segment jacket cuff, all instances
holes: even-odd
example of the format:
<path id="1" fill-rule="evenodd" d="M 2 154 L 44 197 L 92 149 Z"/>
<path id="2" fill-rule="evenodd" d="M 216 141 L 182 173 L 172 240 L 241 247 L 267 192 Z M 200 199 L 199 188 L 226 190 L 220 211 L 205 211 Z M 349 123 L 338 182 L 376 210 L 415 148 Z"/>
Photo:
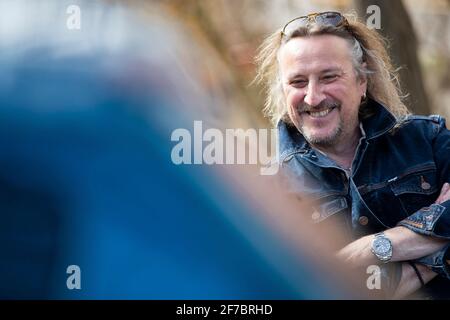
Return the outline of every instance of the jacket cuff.
<path id="1" fill-rule="evenodd" d="M 428 267 L 433 271 L 445 278 L 450 279 L 450 267 L 449 263 L 450 255 L 450 243 L 445 246 L 445 247 L 438 251 L 432 254 L 413 261 L 414 262 L 424 265 Z"/>
<path id="2" fill-rule="evenodd" d="M 450 201 L 447 201 L 441 204 L 434 204 L 429 207 L 423 208 L 398 223 L 397 226 L 403 226 L 419 234 L 438 237 L 448 239 L 450 239 Z"/>

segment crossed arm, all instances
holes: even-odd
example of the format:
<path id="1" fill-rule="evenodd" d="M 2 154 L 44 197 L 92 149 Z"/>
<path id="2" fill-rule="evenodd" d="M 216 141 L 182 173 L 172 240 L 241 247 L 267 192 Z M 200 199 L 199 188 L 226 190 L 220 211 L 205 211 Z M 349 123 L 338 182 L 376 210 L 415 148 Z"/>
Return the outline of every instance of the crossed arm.
<path id="1" fill-rule="evenodd" d="M 413 268 L 407 263 L 401 261 L 407 261 L 417 259 L 433 253 L 443 248 L 450 241 L 434 237 L 421 235 L 405 227 L 399 226 L 384 231 L 385 235 L 391 240 L 393 248 L 393 254 L 390 263 L 397 262 L 402 263 L 402 277 L 393 298 L 402 298 L 414 292 L 420 288 L 421 284 Z M 371 245 L 375 235 L 368 235 L 357 240 L 351 243 L 339 251 L 337 257 L 355 267 L 362 267 L 379 263 L 379 261 L 371 251 Z M 418 264 L 417 267 L 425 283 L 431 281 L 437 274 L 425 266 Z M 443 187 L 439 196 L 435 203 L 440 204 L 450 199 L 450 186 L 447 182 Z"/>

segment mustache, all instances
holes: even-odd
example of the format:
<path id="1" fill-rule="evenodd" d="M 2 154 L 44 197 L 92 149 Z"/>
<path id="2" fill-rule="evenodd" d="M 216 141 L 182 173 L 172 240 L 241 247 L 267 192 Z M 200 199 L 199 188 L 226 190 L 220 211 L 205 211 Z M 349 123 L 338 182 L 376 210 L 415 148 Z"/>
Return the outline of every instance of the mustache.
<path id="1" fill-rule="evenodd" d="M 331 108 L 340 108 L 341 104 L 338 101 L 330 99 L 325 99 L 317 105 L 316 106 L 312 106 L 304 102 L 303 102 L 298 105 L 297 109 L 299 113 L 305 112 L 309 112 L 319 110 L 325 110 Z"/>

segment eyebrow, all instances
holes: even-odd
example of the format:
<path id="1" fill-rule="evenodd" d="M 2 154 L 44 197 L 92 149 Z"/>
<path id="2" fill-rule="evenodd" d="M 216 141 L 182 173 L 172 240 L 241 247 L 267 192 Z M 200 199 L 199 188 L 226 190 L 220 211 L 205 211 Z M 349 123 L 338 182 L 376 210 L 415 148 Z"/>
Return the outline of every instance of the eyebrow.
<path id="1" fill-rule="evenodd" d="M 328 68 L 324 70 L 323 70 L 319 73 L 323 73 L 322 74 L 324 73 L 333 72 L 338 72 L 342 73 L 342 69 L 339 67 L 331 67 L 333 68 Z"/>
<path id="2" fill-rule="evenodd" d="M 339 67 L 332 67 L 321 70 L 319 74 L 321 74 L 333 72 L 338 72 L 342 74 L 343 72 L 343 70 Z M 305 75 L 298 73 L 293 73 L 288 75 L 287 80 L 290 81 L 300 78 L 305 78 Z"/>

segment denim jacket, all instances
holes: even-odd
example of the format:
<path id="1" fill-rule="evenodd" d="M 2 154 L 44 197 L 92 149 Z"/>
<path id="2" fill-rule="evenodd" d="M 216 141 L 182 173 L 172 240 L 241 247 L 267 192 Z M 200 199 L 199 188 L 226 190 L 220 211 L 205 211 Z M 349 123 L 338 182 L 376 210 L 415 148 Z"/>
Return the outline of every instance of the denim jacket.
<path id="1" fill-rule="evenodd" d="M 313 149 L 295 127 L 282 121 L 278 123 L 279 147 L 277 159 L 289 191 L 299 197 L 306 197 L 315 203 L 310 213 L 311 222 L 320 224 L 329 221 L 347 230 L 349 242 L 362 236 L 375 233 L 400 225 L 410 229 L 420 234 L 450 239 L 450 200 L 440 204 L 434 204 L 444 183 L 450 181 L 450 131 L 446 129 L 445 120 L 439 116 L 410 116 L 400 122 L 380 103 L 369 99 L 366 106 L 369 116 L 361 117 L 362 135 L 353 161 L 351 175 L 322 153 Z M 445 261 L 448 257 L 448 247 L 418 261 L 431 267 L 443 277 L 450 278 L 450 270 Z"/>

